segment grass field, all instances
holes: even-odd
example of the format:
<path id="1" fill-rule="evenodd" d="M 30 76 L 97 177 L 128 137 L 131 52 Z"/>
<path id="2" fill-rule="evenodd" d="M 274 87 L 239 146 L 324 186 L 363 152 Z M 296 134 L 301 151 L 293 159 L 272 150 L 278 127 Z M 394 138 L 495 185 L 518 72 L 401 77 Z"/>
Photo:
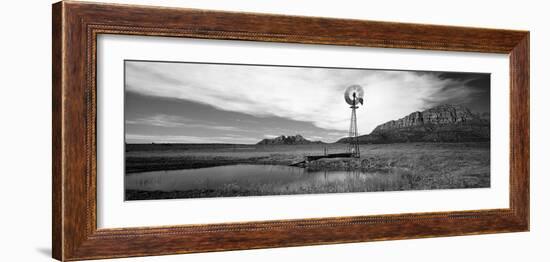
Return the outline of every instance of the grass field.
<path id="1" fill-rule="evenodd" d="M 177 198 L 190 194 L 194 197 L 253 195 L 342 192 L 410 190 L 490 187 L 490 143 L 404 143 L 395 144 L 361 145 L 361 157 L 357 159 L 351 158 L 339 158 L 323 159 L 310 162 L 306 169 L 310 171 L 344 171 L 355 170 L 367 173 L 374 172 L 387 174 L 388 183 L 377 183 L 356 181 L 352 183 L 340 182 L 330 185 L 324 184 L 287 192 L 271 189 L 267 186 L 250 189 L 235 190 L 235 187 L 226 187 L 217 192 L 196 190 L 192 192 L 157 192 L 152 196 L 144 196 L 153 192 L 130 192 L 132 196 L 144 195 L 143 198 Z M 126 155 L 126 174 L 146 171 L 195 168 L 239 164 L 256 164 L 289 165 L 303 160 L 305 155 L 322 155 L 326 147 L 329 153 L 340 153 L 346 150 L 346 144 L 314 144 L 310 145 L 282 145 L 270 146 L 248 145 L 128 145 Z M 375 184 L 384 186 L 378 188 L 368 188 Z"/>

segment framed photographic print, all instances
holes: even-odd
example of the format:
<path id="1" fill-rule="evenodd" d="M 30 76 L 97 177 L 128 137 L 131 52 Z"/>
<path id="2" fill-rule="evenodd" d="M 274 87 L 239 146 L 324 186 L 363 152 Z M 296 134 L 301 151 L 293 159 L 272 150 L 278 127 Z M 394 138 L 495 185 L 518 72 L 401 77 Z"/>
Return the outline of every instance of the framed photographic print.
<path id="1" fill-rule="evenodd" d="M 61 261 L 338 243 L 524 231 L 529 231 L 529 32 L 505 30 L 243 13 L 64 1 L 53 5 L 53 257 Z"/>

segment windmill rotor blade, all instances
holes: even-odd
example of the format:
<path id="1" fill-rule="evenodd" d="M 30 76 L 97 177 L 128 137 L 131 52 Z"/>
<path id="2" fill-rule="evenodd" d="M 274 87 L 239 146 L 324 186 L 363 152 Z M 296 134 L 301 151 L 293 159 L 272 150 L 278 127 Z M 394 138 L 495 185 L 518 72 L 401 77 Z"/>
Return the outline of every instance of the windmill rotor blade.
<path id="1" fill-rule="evenodd" d="M 354 105 L 354 94 L 356 99 L 355 104 L 359 103 L 363 104 L 363 101 L 364 91 L 362 87 L 358 85 L 353 85 L 351 86 L 350 86 L 346 89 L 344 94 L 345 100 L 348 104 L 353 105 Z"/>

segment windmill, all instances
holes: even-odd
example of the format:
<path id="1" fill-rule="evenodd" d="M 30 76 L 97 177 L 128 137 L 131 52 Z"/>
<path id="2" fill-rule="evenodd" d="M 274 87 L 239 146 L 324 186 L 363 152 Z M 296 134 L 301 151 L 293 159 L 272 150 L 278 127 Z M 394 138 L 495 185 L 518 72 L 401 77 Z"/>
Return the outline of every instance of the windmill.
<path id="1" fill-rule="evenodd" d="M 356 109 L 359 108 L 359 104 L 363 105 L 364 100 L 363 99 L 364 93 L 363 88 L 359 85 L 351 85 L 346 89 L 344 94 L 345 100 L 350 106 L 352 110 L 349 132 L 348 147 L 348 153 L 350 153 L 352 157 L 359 158 L 360 154 L 358 136 L 357 122 Z"/>

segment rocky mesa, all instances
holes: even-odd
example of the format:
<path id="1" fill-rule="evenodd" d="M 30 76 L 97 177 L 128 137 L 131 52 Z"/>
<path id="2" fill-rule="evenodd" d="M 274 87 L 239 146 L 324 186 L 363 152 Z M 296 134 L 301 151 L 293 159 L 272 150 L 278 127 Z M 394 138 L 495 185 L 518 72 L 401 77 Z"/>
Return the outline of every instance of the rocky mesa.
<path id="1" fill-rule="evenodd" d="M 422 111 L 414 112 L 400 119 L 387 122 L 376 127 L 370 134 L 361 136 L 359 138 L 360 143 L 391 143 L 414 142 L 486 142 L 490 141 L 490 122 L 488 114 L 479 115 L 472 113 L 467 107 L 460 105 L 441 105 Z M 344 138 L 337 141 L 340 143 L 346 143 L 349 138 Z"/>
<path id="2" fill-rule="evenodd" d="M 294 145 L 313 144 L 319 144 L 324 142 L 318 141 L 311 141 L 306 139 L 302 136 L 298 134 L 294 136 L 287 136 L 283 135 L 270 139 L 268 138 L 264 139 L 257 143 L 259 145 Z"/>

